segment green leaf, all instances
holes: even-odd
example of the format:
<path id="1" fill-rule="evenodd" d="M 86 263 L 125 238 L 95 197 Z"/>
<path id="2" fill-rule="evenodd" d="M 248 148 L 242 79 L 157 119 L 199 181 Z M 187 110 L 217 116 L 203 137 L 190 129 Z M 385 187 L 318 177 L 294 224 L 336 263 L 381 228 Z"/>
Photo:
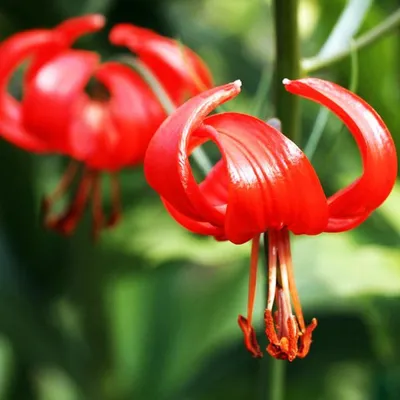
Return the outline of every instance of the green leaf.
<path id="1" fill-rule="evenodd" d="M 320 106 L 318 114 L 311 132 L 307 140 L 307 142 L 304 148 L 304 152 L 311 161 L 322 137 L 324 131 L 328 122 L 331 112 L 328 108 Z M 358 56 L 357 52 L 354 47 L 351 56 L 351 68 L 349 90 L 353 92 L 356 92 L 358 85 L 359 79 L 358 67 L 359 69 L 358 60 Z M 344 127 L 342 124 L 341 131 Z M 337 137 L 341 137 L 338 134 Z"/>
<path id="2" fill-rule="evenodd" d="M 321 49 L 318 54 L 318 57 L 324 58 L 332 55 L 348 47 L 348 43 L 357 33 L 365 17 L 373 2 L 373 0 L 349 0 L 330 35 Z"/>

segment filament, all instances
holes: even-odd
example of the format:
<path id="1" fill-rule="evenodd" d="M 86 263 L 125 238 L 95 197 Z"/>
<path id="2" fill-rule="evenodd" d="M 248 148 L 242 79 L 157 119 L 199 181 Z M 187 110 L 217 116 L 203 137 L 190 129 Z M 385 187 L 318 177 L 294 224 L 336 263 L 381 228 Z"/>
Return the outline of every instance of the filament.
<path id="1" fill-rule="evenodd" d="M 260 235 L 256 235 L 252 240 L 251 255 L 250 267 L 249 282 L 248 297 L 247 316 L 248 324 L 251 325 L 252 323 L 252 318 L 256 289 L 257 269 L 258 265 L 259 243 L 260 239 Z"/>
<path id="2" fill-rule="evenodd" d="M 288 281 L 289 281 L 290 293 L 292 300 L 294 309 L 297 317 L 301 332 L 305 332 L 305 324 L 300 301 L 295 281 L 293 266 L 291 255 L 289 233 L 286 229 L 282 233 L 282 255 L 285 260 L 285 264 L 287 265 Z"/>
<path id="3" fill-rule="evenodd" d="M 46 222 L 47 227 L 58 231 L 65 234 L 71 234 L 75 228 L 78 221 L 81 217 L 84 211 L 90 192 L 93 182 L 93 172 L 89 170 L 84 170 L 82 179 L 81 180 L 75 197 L 72 203 L 65 213 L 61 216 L 57 217 L 49 218 Z"/>
<path id="4" fill-rule="evenodd" d="M 67 168 L 62 176 L 53 192 L 47 195 L 43 199 L 42 204 L 42 208 L 46 218 L 47 214 L 49 213 L 50 209 L 55 202 L 65 193 L 71 184 L 78 171 L 79 167 L 79 163 L 72 159 L 68 164 Z"/>
<path id="5" fill-rule="evenodd" d="M 280 231 L 278 232 L 277 233 L 278 239 L 277 241 L 279 266 L 282 288 L 285 295 L 286 301 L 289 308 L 291 311 L 291 303 L 289 286 L 288 271 L 287 265 L 286 263 L 287 259 L 284 255 L 285 248 L 282 239 L 284 238 L 280 237 L 279 238 L 281 231 Z"/>
<path id="6" fill-rule="evenodd" d="M 111 196 L 112 210 L 107 222 L 107 227 L 111 227 L 115 226 L 118 222 L 121 216 L 121 212 L 122 208 L 121 203 L 121 191 L 119 179 L 115 173 L 111 173 L 110 176 L 111 192 Z"/>
<path id="7" fill-rule="evenodd" d="M 104 222 L 104 215 L 102 205 L 101 177 L 98 172 L 93 174 L 92 206 L 93 224 L 93 235 L 94 239 L 96 239 L 103 226 Z"/>
<path id="8" fill-rule="evenodd" d="M 272 311 L 273 306 L 275 297 L 277 280 L 277 254 L 276 237 L 276 233 L 274 230 L 270 230 L 268 234 L 268 241 L 269 239 L 268 248 L 268 286 L 267 309 Z"/>

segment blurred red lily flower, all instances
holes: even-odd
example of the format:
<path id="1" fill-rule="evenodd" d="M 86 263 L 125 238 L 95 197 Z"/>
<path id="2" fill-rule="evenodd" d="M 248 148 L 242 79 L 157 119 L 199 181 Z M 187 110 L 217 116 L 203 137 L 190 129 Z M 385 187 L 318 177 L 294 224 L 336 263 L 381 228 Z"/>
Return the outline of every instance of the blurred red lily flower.
<path id="1" fill-rule="evenodd" d="M 241 83 L 238 81 L 206 91 L 189 100 L 163 123 L 151 140 L 145 158 L 145 174 L 149 183 L 160 195 L 169 213 L 182 225 L 193 232 L 240 244 L 252 240 L 252 245 L 247 318 L 238 316 L 247 349 L 256 357 L 262 356 L 252 324 L 252 316 L 256 282 L 260 234 L 268 231 L 268 296 L 265 314 L 266 334 L 270 343 L 266 350 L 274 357 L 291 361 L 297 357 L 305 357 L 309 350 L 312 332 L 318 323 L 315 319 L 306 327 L 294 278 L 291 256 L 289 233 L 315 235 L 325 232 L 340 232 L 349 230 L 361 224 L 388 196 L 395 182 L 397 171 L 397 157 L 390 133 L 377 113 L 362 99 L 336 84 L 315 78 L 308 78 L 293 81 L 283 80 L 288 91 L 315 101 L 329 108 L 346 124 L 356 141 L 362 156 L 363 174 L 351 184 L 327 198 L 316 173 L 307 157 L 294 143 L 273 127 L 252 116 L 230 112 L 207 116 L 216 107 L 239 94 Z M 210 140 L 217 144 L 222 157 L 199 185 L 194 178 L 188 159 L 194 148 Z"/>
<path id="2" fill-rule="evenodd" d="M 72 49 L 71 45 L 81 36 L 101 29 L 106 21 L 102 15 L 88 15 L 67 20 L 53 29 L 32 30 L 16 34 L 4 41 L 0 46 L 0 134 L 3 138 L 28 151 L 40 153 L 57 153 L 67 155 L 85 165 L 76 196 L 67 211 L 62 216 L 53 216 L 50 212 L 51 206 L 69 187 L 78 171 L 78 163 L 71 163 L 56 190 L 44 200 L 45 225 L 66 234 L 73 231 L 90 197 L 93 201 L 94 234 L 104 226 L 113 226 L 120 216 L 119 182 L 114 174 L 122 168 L 134 166 L 142 162 L 149 140 L 167 115 L 156 96 L 141 76 L 128 66 L 117 62 L 100 63 L 100 54 L 90 51 Z M 113 27 L 109 35 L 111 43 L 128 47 L 157 78 L 176 106 L 183 103 L 186 98 L 212 86 L 212 78 L 205 64 L 194 52 L 171 39 L 159 35 L 149 30 L 126 24 L 120 24 Z M 113 211 L 105 224 L 101 203 L 100 170 L 111 173 Z M 22 101 L 18 101 L 8 93 L 9 80 L 16 70 L 28 57 L 30 62 L 24 77 Z M 90 94 L 88 88 L 91 78 L 96 78 L 97 84 Z"/>

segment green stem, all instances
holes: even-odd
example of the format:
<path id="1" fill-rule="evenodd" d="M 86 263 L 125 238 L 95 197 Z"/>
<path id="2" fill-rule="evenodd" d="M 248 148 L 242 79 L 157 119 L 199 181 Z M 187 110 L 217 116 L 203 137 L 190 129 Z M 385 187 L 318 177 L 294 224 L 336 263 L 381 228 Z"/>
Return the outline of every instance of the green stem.
<path id="1" fill-rule="evenodd" d="M 302 61 L 302 68 L 304 72 L 308 74 L 331 66 L 341 60 L 349 56 L 352 52 L 357 51 L 374 43 L 400 26 L 400 9 L 399 9 L 381 23 L 376 26 L 369 31 L 359 37 L 360 38 L 355 39 L 353 43 L 349 43 L 347 47 L 337 52 L 326 57 L 322 57 L 316 56 Z"/>
<path id="2" fill-rule="evenodd" d="M 274 0 L 275 14 L 275 48 L 276 52 L 275 91 L 276 116 L 282 123 L 282 130 L 285 135 L 294 141 L 299 142 L 300 137 L 299 108 L 299 103 L 298 96 L 294 96 L 285 90 L 282 82 L 283 78 L 296 79 L 300 77 L 300 58 L 297 17 L 298 13 L 298 0 Z"/>
<path id="3" fill-rule="evenodd" d="M 270 374 L 269 378 L 271 383 L 269 390 L 269 395 L 267 398 L 271 400 L 284 400 L 284 387 L 285 379 L 286 361 L 281 360 L 277 360 L 273 358 L 269 359 L 270 370 Z"/>

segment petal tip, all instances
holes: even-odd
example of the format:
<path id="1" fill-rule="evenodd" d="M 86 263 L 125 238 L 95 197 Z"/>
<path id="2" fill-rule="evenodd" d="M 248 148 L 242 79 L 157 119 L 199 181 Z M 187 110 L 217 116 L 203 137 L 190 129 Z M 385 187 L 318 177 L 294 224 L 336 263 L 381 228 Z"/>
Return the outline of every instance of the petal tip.
<path id="1" fill-rule="evenodd" d="M 242 85 L 242 81 L 239 79 L 238 79 L 234 81 L 233 84 L 237 89 L 240 89 Z"/>
<path id="2" fill-rule="evenodd" d="M 112 27 L 109 34 L 109 41 L 115 45 L 121 46 L 125 46 L 129 47 L 136 52 L 142 46 L 147 35 L 149 35 L 150 30 L 126 23 L 119 23 Z M 157 36 L 159 35 L 153 34 Z"/>
<path id="3" fill-rule="evenodd" d="M 282 80 L 282 84 L 286 86 L 287 85 L 291 83 L 291 80 L 287 78 L 285 78 Z"/>
<path id="4" fill-rule="evenodd" d="M 92 17 L 92 21 L 93 25 L 99 28 L 100 29 L 104 27 L 106 23 L 106 19 L 104 15 L 100 14 L 93 14 Z"/>
<path id="5" fill-rule="evenodd" d="M 112 28 L 109 33 L 109 38 L 110 42 L 116 45 L 121 45 L 124 40 L 124 33 L 126 24 L 118 24 L 113 27 Z"/>

